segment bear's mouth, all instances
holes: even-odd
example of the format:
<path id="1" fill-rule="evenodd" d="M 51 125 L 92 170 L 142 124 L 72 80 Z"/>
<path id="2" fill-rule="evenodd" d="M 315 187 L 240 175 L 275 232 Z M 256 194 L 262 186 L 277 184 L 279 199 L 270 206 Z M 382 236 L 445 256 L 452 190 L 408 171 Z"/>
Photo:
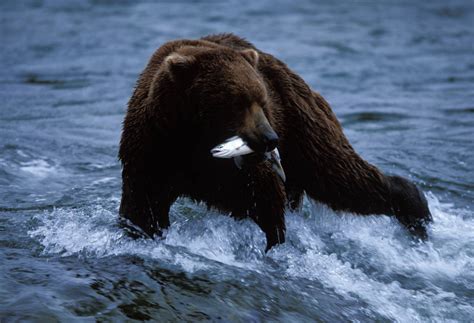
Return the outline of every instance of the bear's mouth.
<path id="1" fill-rule="evenodd" d="M 242 138 L 238 136 L 234 136 L 226 140 L 222 143 L 218 145 L 211 150 L 212 157 L 221 158 L 233 158 L 236 166 L 240 169 L 242 169 L 245 163 L 244 156 L 252 154 L 252 155 L 256 154 L 247 144 Z M 286 176 L 283 168 L 281 164 L 281 160 L 279 152 L 277 148 L 276 148 L 271 151 L 261 154 L 263 158 L 261 159 L 270 161 L 273 169 L 282 180 L 284 183 L 286 180 Z"/>

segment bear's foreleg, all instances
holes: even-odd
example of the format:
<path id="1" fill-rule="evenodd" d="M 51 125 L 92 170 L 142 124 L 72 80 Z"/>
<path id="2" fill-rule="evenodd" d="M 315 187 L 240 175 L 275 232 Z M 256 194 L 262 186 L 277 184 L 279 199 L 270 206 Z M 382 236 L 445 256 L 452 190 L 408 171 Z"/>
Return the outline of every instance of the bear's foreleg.
<path id="1" fill-rule="evenodd" d="M 250 183 L 247 191 L 249 194 L 246 212 L 255 222 L 261 229 L 265 233 L 267 242 L 265 250 L 266 252 L 274 246 L 285 242 L 285 233 L 286 229 L 285 222 L 285 209 L 286 197 L 285 190 L 280 179 L 273 171 L 271 167 L 260 167 L 250 172 L 249 175 Z"/>
<path id="2" fill-rule="evenodd" d="M 147 235 L 152 237 L 156 234 L 161 235 L 163 229 L 169 228 L 169 212 L 171 205 L 175 202 L 176 197 L 166 185 L 157 185 L 149 181 L 136 179 L 124 178 L 123 185 L 123 194 L 119 212 L 120 216 L 130 221 Z"/>

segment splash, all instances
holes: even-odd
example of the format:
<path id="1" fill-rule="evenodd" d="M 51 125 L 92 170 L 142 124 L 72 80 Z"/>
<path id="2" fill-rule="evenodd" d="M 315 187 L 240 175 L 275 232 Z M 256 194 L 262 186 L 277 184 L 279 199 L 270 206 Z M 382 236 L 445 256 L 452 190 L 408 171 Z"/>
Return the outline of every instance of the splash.
<path id="1" fill-rule="evenodd" d="M 156 260 L 174 266 L 187 273 L 215 271 L 221 272 L 232 268 L 272 277 L 277 281 L 285 277 L 317 282 L 344 298 L 364 303 L 372 311 L 393 321 L 409 321 L 442 320 L 453 315 L 468 319 L 474 315 L 474 308 L 470 299 L 474 277 L 474 216 L 469 210 L 458 210 L 452 205 L 440 202 L 434 195 L 428 194 L 427 199 L 435 221 L 429 228 L 429 241 L 425 243 L 413 241 L 395 219 L 384 216 L 370 216 L 364 217 L 347 214 L 336 214 L 324 206 L 312 204 L 306 200 L 302 212 L 287 214 L 287 242 L 271 250 L 266 256 L 263 252 L 265 241 L 264 236 L 252 221 L 236 221 L 224 215 L 209 211 L 203 206 L 181 199 L 171 208 L 172 225 L 163 239 L 130 239 L 117 225 L 116 209 L 107 209 L 100 205 L 79 210 L 59 209 L 36 216 L 40 224 L 28 234 L 42 243 L 44 255 L 103 257 L 128 254 Z"/>

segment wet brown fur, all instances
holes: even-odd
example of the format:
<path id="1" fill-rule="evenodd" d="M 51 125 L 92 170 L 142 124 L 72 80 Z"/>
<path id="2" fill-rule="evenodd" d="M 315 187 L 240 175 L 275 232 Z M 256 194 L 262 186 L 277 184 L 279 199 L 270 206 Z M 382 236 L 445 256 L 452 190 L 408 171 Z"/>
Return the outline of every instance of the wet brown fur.
<path id="1" fill-rule="evenodd" d="M 179 40 L 166 43 L 155 52 L 139 79 L 125 118 L 119 153 L 123 166 L 123 192 L 120 214 L 151 235 L 169 226 L 168 212 L 171 205 L 179 196 L 186 196 L 238 217 L 251 217 L 267 235 L 267 248 L 284 241 L 285 230 L 284 215 L 286 205 L 295 208 L 299 207 L 304 192 L 313 199 L 326 204 L 335 210 L 342 210 L 362 214 L 383 214 L 394 215 L 410 230 L 421 237 L 426 237 L 425 225 L 431 218 L 424 197 L 412 183 L 399 177 L 387 176 L 361 158 L 354 150 L 345 136 L 340 124 L 326 101 L 283 63 L 274 57 L 258 50 L 251 43 L 231 34 L 222 34 L 195 40 Z M 253 121 L 261 110 L 279 137 L 279 149 L 287 180 L 284 185 L 266 161 L 241 170 L 237 169 L 232 160 L 213 158 L 209 152 L 211 148 L 234 135 L 255 128 Z"/>

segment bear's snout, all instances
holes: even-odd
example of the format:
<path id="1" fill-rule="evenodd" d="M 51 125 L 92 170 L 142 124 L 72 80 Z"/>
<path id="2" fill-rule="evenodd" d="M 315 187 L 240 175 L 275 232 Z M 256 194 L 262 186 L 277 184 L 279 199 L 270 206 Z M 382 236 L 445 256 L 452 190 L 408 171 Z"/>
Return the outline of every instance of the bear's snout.
<path id="1" fill-rule="evenodd" d="M 262 137 L 263 144 L 265 145 L 265 152 L 269 152 L 275 149 L 278 145 L 279 140 L 278 136 L 275 132 L 270 126 L 268 129 L 266 129 Z"/>
<path id="2" fill-rule="evenodd" d="M 264 153 L 272 151 L 278 146 L 279 138 L 273 129 L 268 125 L 263 125 L 261 126 L 257 126 L 255 131 L 246 133 L 242 133 L 242 137 L 251 149 L 255 151 L 260 153 Z"/>
<path id="3" fill-rule="evenodd" d="M 273 151 L 278 145 L 279 141 L 279 137 L 270 124 L 261 107 L 255 104 L 251 108 L 249 114 L 247 118 L 245 128 L 240 132 L 241 137 L 245 140 L 251 149 L 257 152 L 263 153 Z"/>

